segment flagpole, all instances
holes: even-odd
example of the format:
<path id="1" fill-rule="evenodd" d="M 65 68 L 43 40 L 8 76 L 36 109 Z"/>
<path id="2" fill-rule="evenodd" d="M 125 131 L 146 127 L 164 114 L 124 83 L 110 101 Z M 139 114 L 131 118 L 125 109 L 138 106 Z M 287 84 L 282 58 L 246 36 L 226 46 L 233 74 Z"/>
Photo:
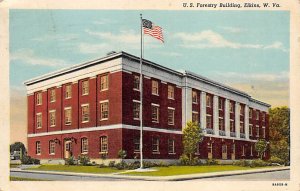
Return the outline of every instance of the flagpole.
<path id="1" fill-rule="evenodd" d="M 140 169 L 144 168 L 143 167 L 143 83 L 142 68 L 143 50 L 143 33 L 142 29 L 143 27 L 142 14 L 140 14 L 141 24 L 141 47 L 140 64 Z"/>

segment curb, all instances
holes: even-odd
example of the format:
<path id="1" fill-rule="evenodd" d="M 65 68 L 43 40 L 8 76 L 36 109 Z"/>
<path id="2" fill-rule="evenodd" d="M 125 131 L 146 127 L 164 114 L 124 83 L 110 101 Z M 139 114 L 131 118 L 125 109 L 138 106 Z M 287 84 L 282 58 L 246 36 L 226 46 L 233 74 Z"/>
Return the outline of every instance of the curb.
<path id="1" fill-rule="evenodd" d="M 11 169 L 10 172 L 34 173 L 39 174 L 47 174 L 58 175 L 73 176 L 94 177 L 99 177 L 116 179 L 133 180 L 155 181 L 180 181 L 196 179 L 203 179 L 208 178 L 221 177 L 239 175 L 249 174 L 262 173 L 280 171 L 286 170 L 290 170 L 290 167 L 276 167 L 278 168 L 261 169 L 249 170 L 245 170 L 241 171 L 241 170 L 232 171 L 218 172 L 208 173 L 194 174 L 184 175 L 162 176 L 141 176 L 131 175 L 109 174 L 102 174 L 80 173 L 65 172 L 43 171 L 25 170 L 15 169 Z"/>

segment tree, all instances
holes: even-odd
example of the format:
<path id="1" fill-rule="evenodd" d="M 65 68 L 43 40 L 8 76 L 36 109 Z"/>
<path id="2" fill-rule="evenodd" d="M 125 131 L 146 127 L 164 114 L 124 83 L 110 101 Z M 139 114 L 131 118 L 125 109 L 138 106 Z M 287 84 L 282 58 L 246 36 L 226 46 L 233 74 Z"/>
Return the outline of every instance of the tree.
<path id="1" fill-rule="evenodd" d="M 184 154 L 185 154 L 189 157 L 189 161 L 192 161 L 194 153 L 196 153 L 197 145 L 198 143 L 202 141 L 203 137 L 203 135 L 200 127 L 198 123 L 193 122 L 189 121 L 183 131 L 183 140 Z"/>
<path id="2" fill-rule="evenodd" d="M 289 108 L 284 106 L 285 107 L 281 107 L 271 108 L 269 111 L 269 125 L 270 133 L 269 131 L 270 143 L 270 152 L 271 156 L 280 158 L 280 159 L 284 160 L 287 165 L 289 162 L 290 134 L 290 110 Z"/>
<path id="3" fill-rule="evenodd" d="M 255 146 L 255 150 L 258 152 L 261 159 L 263 158 L 263 154 L 266 150 L 267 148 L 267 141 L 264 139 L 260 139 L 256 142 Z"/>
<path id="4" fill-rule="evenodd" d="M 10 145 L 10 153 L 13 153 L 15 151 L 20 151 L 21 155 L 20 157 L 22 158 L 26 153 L 26 149 L 24 144 L 21 142 L 16 142 Z"/>

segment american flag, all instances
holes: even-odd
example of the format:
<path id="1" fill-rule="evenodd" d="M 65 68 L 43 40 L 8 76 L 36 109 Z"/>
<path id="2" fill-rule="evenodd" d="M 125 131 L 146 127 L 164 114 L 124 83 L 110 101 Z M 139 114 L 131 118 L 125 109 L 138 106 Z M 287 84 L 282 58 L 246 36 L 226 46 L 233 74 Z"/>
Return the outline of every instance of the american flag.
<path id="1" fill-rule="evenodd" d="M 143 28 L 144 34 L 147 34 L 163 42 L 164 42 L 163 34 L 162 32 L 162 28 L 158 26 L 154 25 L 154 23 L 146 19 L 142 19 Z"/>

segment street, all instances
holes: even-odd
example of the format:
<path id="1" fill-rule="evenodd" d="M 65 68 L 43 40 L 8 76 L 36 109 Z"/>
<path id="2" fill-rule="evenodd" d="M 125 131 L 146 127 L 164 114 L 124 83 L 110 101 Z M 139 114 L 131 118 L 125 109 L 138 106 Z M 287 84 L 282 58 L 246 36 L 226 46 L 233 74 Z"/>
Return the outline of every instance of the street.
<path id="1" fill-rule="evenodd" d="M 114 177 L 102 177 L 82 176 L 64 175 L 50 174 L 36 173 L 16 172 L 12 172 L 11 171 L 10 176 L 26 178 L 41 179 L 47 180 L 62 181 L 146 181 L 144 180 L 137 180 L 132 179 L 132 180 L 125 179 Z M 279 180 L 288 181 L 290 177 L 290 170 L 283 170 L 279 171 L 269 172 L 250 174 L 240 175 L 227 176 L 208 178 L 197 179 L 185 180 L 183 181 L 221 181 L 239 180 L 242 181 L 252 181 L 259 180 L 257 181 L 274 180 Z"/>

